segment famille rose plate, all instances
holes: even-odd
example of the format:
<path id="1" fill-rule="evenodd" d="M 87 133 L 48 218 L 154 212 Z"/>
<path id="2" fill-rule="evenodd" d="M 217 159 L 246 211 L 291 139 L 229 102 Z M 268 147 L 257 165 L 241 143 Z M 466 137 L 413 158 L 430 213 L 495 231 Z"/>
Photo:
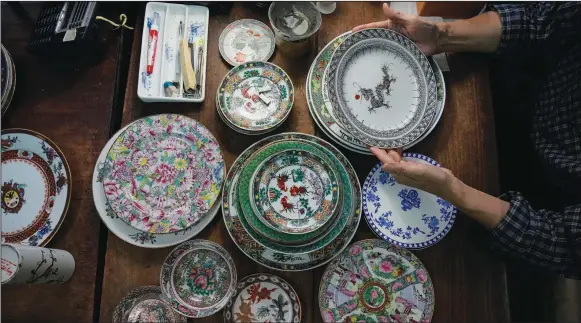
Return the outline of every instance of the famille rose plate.
<path id="1" fill-rule="evenodd" d="M 267 61 L 273 53 L 275 48 L 275 42 L 274 35 L 270 28 L 262 22 L 252 19 L 241 19 L 229 24 L 222 32 L 219 39 L 219 50 L 222 57 L 231 65 L 235 66 L 252 61 Z"/>
<path id="2" fill-rule="evenodd" d="M 350 133 L 368 145 L 383 148 L 404 147 L 421 137 L 428 129 L 435 115 L 437 97 L 436 80 L 431 66 L 427 58 L 411 40 L 396 32 L 386 29 L 366 29 L 349 35 L 336 49 L 328 67 L 329 95 L 335 119 Z"/>
<path id="3" fill-rule="evenodd" d="M 366 220 L 371 228 L 377 235 L 385 240 L 402 247 L 413 249 L 420 249 L 428 247 L 440 241 L 451 229 L 455 220 L 457 210 L 452 204 L 432 194 L 404 185 L 397 183 L 392 175 L 382 170 L 382 164 L 378 163 L 370 172 L 363 185 L 363 208 Z M 403 160 L 410 161 L 441 167 L 437 162 L 426 156 L 415 153 L 403 153 Z"/>
<path id="4" fill-rule="evenodd" d="M 221 116 L 227 119 L 230 124 L 248 134 L 255 133 L 259 134 L 275 128 L 284 122 L 290 113 L 294 100 L 294 88 L 291 80 L 284 70 L 271 63 L 254 61 L 239 65 L 230 70 L 219 86 L 218 101 L 218 108 L 222 114 Z"/>
<path id="5" fill-rule="evenodd" d="M 70 168 L 62 152 L 55 143 L 43 135 L 26 129 L 8 129 L 2 131 L 1 141 L 2 177 L 1 190 L 2 242 L 35 246 L 44 246 L 50 241 L 60 226 L 66 214 L 71 198 L 71 175 Z"/>
<path id="6" fill-rule="evenodd" d="M 109 151 L 104 167 L 101 171 L 103 175 L 103 185 L 109 205 L 118 217 L 133 227 L 144 232 L 157 233 L 169 233 L 183 230 L 197 223 L 211 208 L 219 195 L 224 175 L 224 160 L 218 143 L 209 130 L 195 120 L 176 114 L 161 114 L 140 119 L 131 124 L 116 140 Z"/>
<path id="7" fill-rule="evenodd" d="M 163 295 L 159 286 L 143 286 L 135 289 L 125 296 L 117 306 L 113 315 L 113 323 L 123 323 L 154 322 L 164 322 L 187 323 L 187 318 L 174 311 L 169 304 L 169 300 Z"/>
<path id="8" fill-rule="evenodd" d="M 302 234 L 312 232 L 322 227 L 332 218 L 339 203 L 339 193 L 337 179 L 334 169 L 320 157 L 305 150 L 297 149 L 282 151 L 271 155 L 257 170 L 253 176 L 252 190 L 250 198 L 254 201 L 255 211 L 259 211 L 259 219 L 268 226 L 280 232 L 292 234 Z"/>
<path id="9" fill-rule="evenodd" d="M 261 273 L 248 276 L 244 278 L 238 283 L 235 294 L 227 304 L 224 310 L 224 322 L 229 323 L 244 322 L 273 323 L 277 322 L 284 323 L 297 323 L 301 321 L 301 304 L 298 296 L 290 284 L 281 278 L 271 274 Z"/>
<path id="10" fill-rule="evenodd" d="M 170 299 L 170 304 L 174 310 L 187 317 L 198 318 L 209 316 L 221 310 L 235 293 L 237 281 L 237 272 L 233 260 L 223 247 L 213 242 L 206 240 L 189 240 L 174 248 L 163 263 L 160 275 L 161 288 L 164 295 Z"/>
<path id="11" fill-rule="evenodd" d="M 430 277 L 426 269 L 418 258 L 408 250 L 400 248 L 378 239 L 371 239 L 357 242 L 353 244 L 332 262 L 327 267 L 322 277 L 318 297 L 320 310 L 324 322 L 418 322 L 427 323 L 431 321 L 435 303 L 434 288 Z"/>
<path id="12" fill-rule="evenodd" d="M 108 153 L 113 144 L 122 132 L 126 130 L 130 124 L 113 135 L 102 150 L 94 169 L 92 180 L 92 189 L 95 206 L 101 219 L 110 231 L 122 240 L 128 243 L 139 247 L 150 248 L 163 248 L 173 246 L 190 239 L 194 237 L 202 231 L 213 219 L 219 210 L 221 203 L 221 197 L 219 197 L 209 211 L 203 215 L 197 223 L 183 230 L 167 234 L 152 233 L 139 230 L 122 221 L 109 206 L 103 187 L 105 165 Z"/>
<path id="13" fill-rule="evenodd" d="M 298 133 L 283 133 L 262 139 L 248 148 L 236 159 L 227 176 L 224 185 L 222 211 L 226 227 L 232 239 L 241 251 L 254 261 L 271 269 L 285 271 L 300 271 L 313 269 L 327 263 L 344 249 L 353 237 L 359 224 L 361 208 L 361 190 L 357 176 L 351 165 L 344 155 L 329 143 L 314 136 Z M 322 248 L 317 248 L 313 251 L 307 251 L 281 252 L 273 248 L 272 243 L 265 239 L 261 242 L 249 234 L 248 228 L 243 225 L 244 217 L 235 198 L 237 194 L 236 190 L 240 177 L 240 173 L 245 167 L 248 158 L 260 150 L 276 143 L 288 141 L 301 141 L 303 145 L 315 144 L 328 151 L 328 158 L 336 161 L 345 170 L 339 173 L 345 196 L 339 221 L 345 221 L 344 228 L 337 227 L 341 224 L 335 225 L 330 234 L 337 234 L 331 241 Z"/>

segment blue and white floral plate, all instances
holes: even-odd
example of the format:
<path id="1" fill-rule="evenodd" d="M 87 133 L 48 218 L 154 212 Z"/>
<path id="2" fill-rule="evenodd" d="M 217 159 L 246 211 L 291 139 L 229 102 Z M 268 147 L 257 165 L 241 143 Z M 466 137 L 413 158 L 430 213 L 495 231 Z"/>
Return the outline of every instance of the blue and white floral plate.
<path id="1" fill-rule="evenodd" d="M 452 204 L 434 195 L 421 190 L 397 183 L 392 175 L 382 170 L 382 163 L 378 163 L 370 172 L 363 185 L 363 208 L 366 220 L 373 231 L 383 239 L 399 246 L 412 249 L 422 249 L 433 245 L 443 239 L 453 226 L 457 211 Z M 428 157 L 417 153 L 404 153 L 403 158 L 407 161 L 412 161 L 442 167 L 439 163 Z"/>

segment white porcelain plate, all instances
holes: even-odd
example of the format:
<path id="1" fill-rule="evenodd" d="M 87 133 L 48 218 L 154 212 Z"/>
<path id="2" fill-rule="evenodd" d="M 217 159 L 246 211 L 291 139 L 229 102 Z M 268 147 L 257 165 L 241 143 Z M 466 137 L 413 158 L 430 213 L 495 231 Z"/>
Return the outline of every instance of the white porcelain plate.
<path id="1" fill-rule="evenodd" d="M 252 19 L 241 19 L 229 24 L 223 31 L 220 36 L 219 43 L 219 49 L 222 56 L 228 63 L 234 66 L 251 61 L 266 61 L 270 58 L 274 51 L 275 46 L 274 35 L 270 28 L 262 22 Z"/>

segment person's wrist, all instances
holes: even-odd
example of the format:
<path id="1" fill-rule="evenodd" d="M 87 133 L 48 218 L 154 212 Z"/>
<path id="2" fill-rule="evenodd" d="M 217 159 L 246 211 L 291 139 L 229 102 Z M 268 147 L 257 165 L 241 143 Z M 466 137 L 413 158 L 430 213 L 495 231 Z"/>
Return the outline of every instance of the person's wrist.
<path id="1" fill-rule="evenodd" d="M 465 208 L 465 204 L 466 186 L 463 182 L 456 177 L 451 173 L 451 172 L 447 173 L 446 185 L 446 190 L 447 194 L 443 194 L 442 198 L 443 198 L 457 207 L 461 209 Z"/>
<path id="2" fill-rule="evenodd" d="M 449 34 L 450 25 L 446 22 L 439 22 L 435 24 L 437 29 L 436 48 L 436 53 L 440 53 L 448 51 L 446 49 L 448 44 Z"/>

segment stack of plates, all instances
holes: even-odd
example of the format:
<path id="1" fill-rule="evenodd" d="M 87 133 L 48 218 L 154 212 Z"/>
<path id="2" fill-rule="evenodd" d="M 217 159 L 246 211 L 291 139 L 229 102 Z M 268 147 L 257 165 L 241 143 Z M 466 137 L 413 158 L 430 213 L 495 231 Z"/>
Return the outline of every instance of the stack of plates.
<path id="1" fill-rule="evenodd" d="M 243 134 L 258 135 L 269 132 L 281 125 L 287 118 L 294 102 L 294 88 L 291 80 L 284 70 L 272 63 L 255 61 L 241 64 L 230 70 L 221 83 L 217 91 L 216 102 L 218 113 L 224 122 L 232 129 Z"/>
<path id="2" fill-rule="evenodd" d="M 433 59 L 426 58 L 413 42 L 398 33 L 384 29 L 369 29 L 354 33 L 348 32 L 332 40 L 319 54 L 312 64 L 307 79 L 307 102 L 312 116 L 323 132 L 340 145 L 352 151 L 369 155 L 368 145 L 387 148 L 403 147 L 407 149 L 424 139 L 435 127 L 443 111 L 445 103 L 445 85 L 441 70 Z"/>
<path id="3" fill-rule="evenodd" d="M 210 222 L 217 212 L 219 205 L 220 192 L 225 172 L 223 156 L 218 143 L 209 130 L 195 120 L 177 114 L 161 114 L 140 119 L 127 126 L 112 137 L 102 151 L 95 167 L 92 182 L 94 202 L 101 218 L 108 228 L 121 239 L 133 245 L 151 248 L 161 248 L 171 246 L 192 238 L 197 234 Z"/>
<path id="4" fill-rule="evenodd" d="M 270 268 L 280 270 L 306 270 L 314 268 L 329 261 L 345 248 L 354 235 L 360 219 L 361 203 L 361 189 L 355 172 L 346 158 L 335 148 L 327 142 L 310 135 L 295 133 L 286 133 L 268 137 L 254 144 L 241 154 L 232 167 L 225 181 L 222 207 L 225 224 L 233 240 L 246 255 L 255 261 Z"/>
<path id="5" fill-rule="evenodd" d="M 1 71 L 1 115 L 3 116 L 10 104 L 15 90 L 16 80 L 16 75 L 14 63 L 12 58 L 6 49 L 2 44 L 1 46 L 1 59 L 0 63 Z"/>

